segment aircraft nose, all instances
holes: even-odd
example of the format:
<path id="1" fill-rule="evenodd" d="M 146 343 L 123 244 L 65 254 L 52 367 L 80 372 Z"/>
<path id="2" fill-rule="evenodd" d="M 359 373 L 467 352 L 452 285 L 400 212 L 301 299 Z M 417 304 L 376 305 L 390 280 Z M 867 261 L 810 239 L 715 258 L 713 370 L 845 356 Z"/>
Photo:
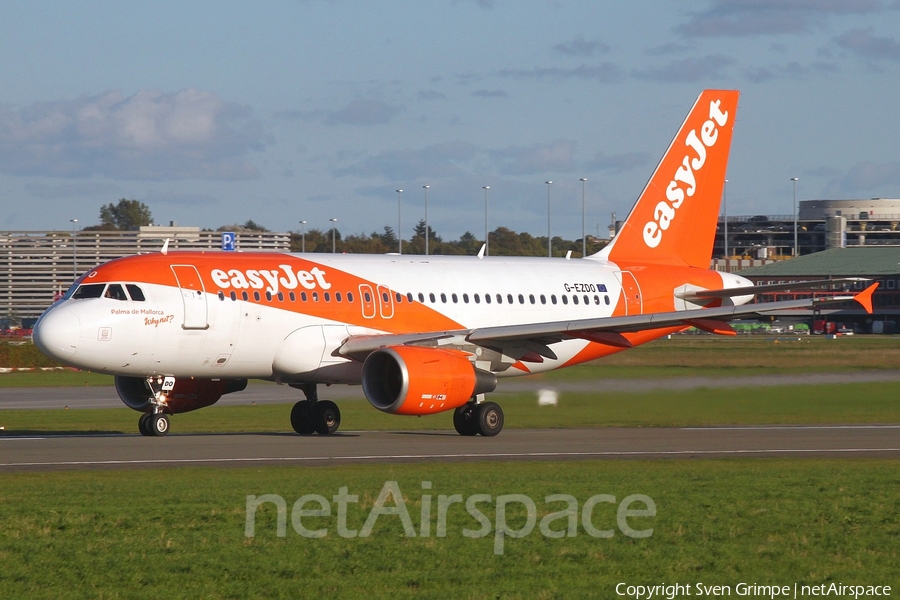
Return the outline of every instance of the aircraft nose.
<path id="1" fill-rule="evenodd" d="M 33 340 L 38 349 L 46 355 L 64 362 L 75 353 L 80 333 L 80 321 L 76 314 L 66 308 L 54 308 L 45 314 L 37 323 L 33 332 Z"/>

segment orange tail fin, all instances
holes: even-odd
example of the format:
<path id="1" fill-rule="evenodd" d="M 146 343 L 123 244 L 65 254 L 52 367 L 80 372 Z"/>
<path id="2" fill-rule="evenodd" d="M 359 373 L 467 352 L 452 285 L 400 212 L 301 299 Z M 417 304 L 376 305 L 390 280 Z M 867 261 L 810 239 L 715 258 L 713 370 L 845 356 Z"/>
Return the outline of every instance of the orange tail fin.
<path id="1" fill-rule="evenodd" d="M 705 90 L 694 105 L 614 240 L 595 257 L 621 263 L 648 263 L 681 265 L 708 268 L 711 258 L 739 94 L 731 90 Z"/>

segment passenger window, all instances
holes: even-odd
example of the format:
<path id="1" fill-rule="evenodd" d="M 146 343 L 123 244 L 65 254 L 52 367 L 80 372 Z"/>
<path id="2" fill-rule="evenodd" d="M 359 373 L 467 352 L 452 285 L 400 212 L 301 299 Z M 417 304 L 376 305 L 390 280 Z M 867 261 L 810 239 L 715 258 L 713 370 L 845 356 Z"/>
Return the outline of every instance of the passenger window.
<path id="1" fill-rule="evenodd" d="M 610 300 L 608 295 L 606 295 L 605 294 L 604 299 L 606 305 L 610 305 Z"/>
<path id="2" fill-rule="evenodd" d="M 236 292 L 232 290 L 229 295 L 231 300 L 234 301 L 236 301 L 237 297 Z"/>
<path id="3" fill-rule="evenodd" d="M 585 305 L 589 305 L 590 301 L 589 297 L 585 294 L 583 297 L 583 300 Z"/>
<path id="4" fill-rule="evenodd" d="M 442 303 L 446 304 L 447 300 L 447 297 L 445 293 L 441 293 L 440 295 L 441 301 Z"/>
<path id="5" fill-rule="evenodd" d="M 568 298 L 566 295 L 562 295 L 561 297 L 563 305 L 568 305 Z"/>
<path id="6" fill-rule="evenodd" d="M 480 302 L 480 297 L 478 293 L 474 294 L 474 300 L 476 304 L 479 304 Z"/>
<path id="7" fill-rule="evenodd" d="M 485 294 L 485 302 L 488 304 L 492 303 L 491 302 L 491 295 L 489 294 Z"/>
<path id="8" fill-rule="evenodd" d="M 134 284 L 126 284 L 126 288 L 128 292 L 131 297 L 132 301 L 141 302 L 145 301 L 145 297 L 140 287 Z"/>
<path id="9" fill-rule="evenodd" d="M 524 298 L 522 294 L 519 294 L 518 297 L 519 304 L 524 304 Z"/>
<path id="10" fill-rule="evenodd" d="M 224 292 L 220 290 L 217 295 L 220 300 L 220 301 L 224 301 L 225 297 Z"/>
<path id="11" fill-rule="evenodd" d="M 331 301 L 331 297 L 330 292 L 324 292 L 323 296 L 325 302 L 329 302 Z"/>
<path id="12" fill-rule="evenodd" d="M 382 292 L 382 300 L 384 304 L 388 304 L 389 302 L 389 294 L 386 292 Z"/>
<path id="13" fill-rule="evenodd" d="M 572 298 L 575 305 L 577 305 L 579 304 L 579 300 L 578 296 L 573 294 Z"/>
<path id="14" fill-rule="evenodd" d="M 314 302 L 318 302 L 319 298 L 318 293 L 316 292 L 312 292 L 312 296 L 311 294 L 312 300 Z"/>
<path id="15" fill-rule="evenodd" d="M 502 294 L 496 294 L 496 299 L 498 304 L 502 304 L 503 300 Z"/>
<path id="16" fill-rule="evenodd" d="M 594 303 L 595 305 L 599 305 L 600 304 L 600 300 L 598 295 L 594 295 Z"/>
<path id="17" fill-rule="evenodd" d="M 514 300 L 512 294 L 508 294 L 507 297 L 508 303 L 513 304 L 514 302 Z"/>
<path id="18" fill-rule="evenodd" d="M 401 303 L 402 301 L 403 295 L 398 292 L 396 292 L 395 295 L 395 299 L 397 303 Z"/>
<path id="19" fill-rule="evenodd" d="M 430 293 L 429 295 L 429 299 L 431 303 L 435 303 L 435 295 L 434 293 Z"/>
<path id="20" fill-rule="evenodd" d="M 467 294 L 465 292 L 462 296 L 464 304 L 469 302 L 469 298 Z"/>
<path id="21" fill-rule="evenodd" d="M 266 293 L 265 293 L 267 301 L 271 302 L 272 298 L 272 295 L 270 291 L 266 291 Z"/>
<path id="22" fill-rule="evenodd" d="M 305 292 L 301 292 L 300 297 L 302 302 L 306 302 L 308 301 L 308 297 L 306 292 L 304 291 Z"/>
<path id="23" fill-rule="evenodd" d="M 289 293 L 289 298 L 291 302 L 295 302 L 296 300 L 296 296 L 294 292 L 292 291 L 290 292 Z"/>
<path id="24" fill-rule="evenodd" d="M 279 301 L 282 302 L 284 301 L 284 293 L 280 291 L 279 291 L 277 295 Z"/>
<path id="25" fill-rule="evenodd" d="M 546 303 L 546 299 L 545 295 L 541 294 L 540 297 L 540 301 L 542 305 L 545 305 Z"/>
<path id="26" fill-rule="evenodd" d="M 551 296 L 551 303 L 554 305 L 558 304 L 557 303 L 557 299 L 554 293 Z"/>
<path id="27" fill-rule="evenodd" d="M 243 301 L 248 301 L 249 298 L 248 293 L 247 291 L 242 291 L 242 297 Z"/>
<path id="28" fill-rule="evenodd" d="M 418 292 L 418 301 L 424 303 L 425 299 L 424 294 L 420 292 L 419 294 Z"/>
<path id="29" fill-rule="evenodd" d="M 342 295 L 340 292 L 336 292 L 335 295 L 335 299 L 338 303 L 342 302 Z"/>
<path id="30" fill-rule="evenodd" d="M 260 294 L 258 291 L 254 291 L 254 300 L 256 301 L 260 301 Z"/>
<path id="31" fill-rule="evenodd" d="M 121 301 L 127 301 L 127 297 L 123 288 L 120 284 L 110 284 L 105 292 L 104 297 Z"/>
<path id="32" fill-rule="evenodd" d="M 532 294 L 530 294 L 529 297 L 530 304 L 534 305 L 536 303 L 535 298 L 536 297 Z"/>
<path id="33" fill-rule="evenodd" d="M 411 303 L 414 301 L 413 294 L 410 292 L 408 292 L 406 296 L 407 296 L 407 300 Z"/>
<path id="34" fill-rule="evenodd" d="M 347 302 L 349 303 L 353 303 L 353 296 L 352 292 L 348 292 L 347 295 Z"/>

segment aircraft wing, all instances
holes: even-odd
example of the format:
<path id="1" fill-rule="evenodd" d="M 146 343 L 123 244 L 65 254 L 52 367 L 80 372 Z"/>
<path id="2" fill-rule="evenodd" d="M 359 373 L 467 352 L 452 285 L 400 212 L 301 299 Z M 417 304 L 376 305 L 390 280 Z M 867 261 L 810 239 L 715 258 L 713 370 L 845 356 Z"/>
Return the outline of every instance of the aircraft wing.
<path id="1" fill-rule="evenodd" d="M 700 301 L 718 298 L 733 297 L 790 290 L 792 291 L 805 289 L 829 287 L 833 285 L 848 283 L 856 283 L 871 280 L 864 278 L 850 277 L 824 280 L 818 280 L 750 286 L 735 288 L 712 290 L 697 290 L 677 293 L 676 296 L 687 301 Z"/>
<path id="2" fill-rule="evenodd" d="M 386 346 L 412 344 L 451 338 L 486 347 L 504 347 L 510 344 L 518 346 L 523 354 L 530 353 L 553 359 L 557 357 L 547 345 L 567 339 L 583 339 L 620 347 L 632 347 L 631 343 L 622 333 L 683 326 L 693 326 L 708 332 L 727 335 L 737 334 L 726 321 L 749 316 L 760 316 L 777 311 L 824 306 L 849 300 L 857 301 L 867 312 L 872 313 L 871 296 L 879 284 L 875 283 L 856 295 L 833 296 L 825 299 L 804 299 L 756 304 L 687 310 L 626 316 L 476 328 L 471 330 L 449 331 L 414 334 L 389 334 L 352 337 L 341 346 L 339 353 L 346 356 L 363 357 L 373 351 Z"/>

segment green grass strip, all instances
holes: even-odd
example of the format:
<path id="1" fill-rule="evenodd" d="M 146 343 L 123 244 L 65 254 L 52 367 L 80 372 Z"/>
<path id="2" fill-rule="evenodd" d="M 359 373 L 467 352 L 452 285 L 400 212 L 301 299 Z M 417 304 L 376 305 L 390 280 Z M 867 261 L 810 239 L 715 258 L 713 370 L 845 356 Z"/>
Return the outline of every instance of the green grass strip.
<path id="1" fill-rule="evenodd" d="M 371 465 L 332 467 L 201 468 L 128 471 L 50 472 L 0 475 L 0 596 L 7 598 L 151 598 L 340 597 L 395 598 L 615 598 L 615 584 L 695 583 L 730 585 L 746 582 L 786 585 L 831 583 L 892 585 L 896 595 L 900 549 L 900 463 L 890 460 L 816 460 L 749 459 L 689 461 L 606 461 Z M 549 538 L 537 527 L 525 537 L 504 539 L 503 554 L 495 554 L 495 537 L 467 538 L 462 531 L 481 527 L 460 503 L 448 510 L 447 537 L 436 537 L 436 507 L 439 494 L 488 494 L 491 500 L 478 506 L 494 528 L 496 497 L 502 494 L 525 494 L 537 504 L 538 520 L 564 507 L 544 501 L 549 494 L 569 494 L 577 500 L 579 511 L 590 496 L 610 493 L 618 502 L 630 494 L 646 494 L 656 503 L 656 517 L 631 517 L 629 525 L 654 532 L 643 540 L 624 536 L 616 525 L 616 504 L 600 503 L 593 509 L 592 524 L 615 532 L 610 539 L 588 536 L 579 517 L 574 537 Z M 257 510 L 254 538 L 245 537 L 247 495 L 281 495 L 288 509 L 304 494 L 318 494 L 330 501 L 342 486 L 360 499 L 347 510 L 347 528 L 361 529 L 386 481 L 397 481 L 417 536 L 407 536 L 398 515 L 380 515 L 369 537 L 347 539 L 338 535 L 334 504 L 331 517 L 306 517 L 301 523 L 309 529 L 326 529 L 325 538 L 309 539 L 295 533 L 289 513 L 285 537 L 276 536 L 276 511 L 271 503 Z M 431 495 L 431 532 L 421 537 L 423 495 Z M 525 525 L 525 512 L 512 504 L 506 520 L 514 530 Z M 553 530 L 565 530 L 565 521 L 556 521 Z"/>

